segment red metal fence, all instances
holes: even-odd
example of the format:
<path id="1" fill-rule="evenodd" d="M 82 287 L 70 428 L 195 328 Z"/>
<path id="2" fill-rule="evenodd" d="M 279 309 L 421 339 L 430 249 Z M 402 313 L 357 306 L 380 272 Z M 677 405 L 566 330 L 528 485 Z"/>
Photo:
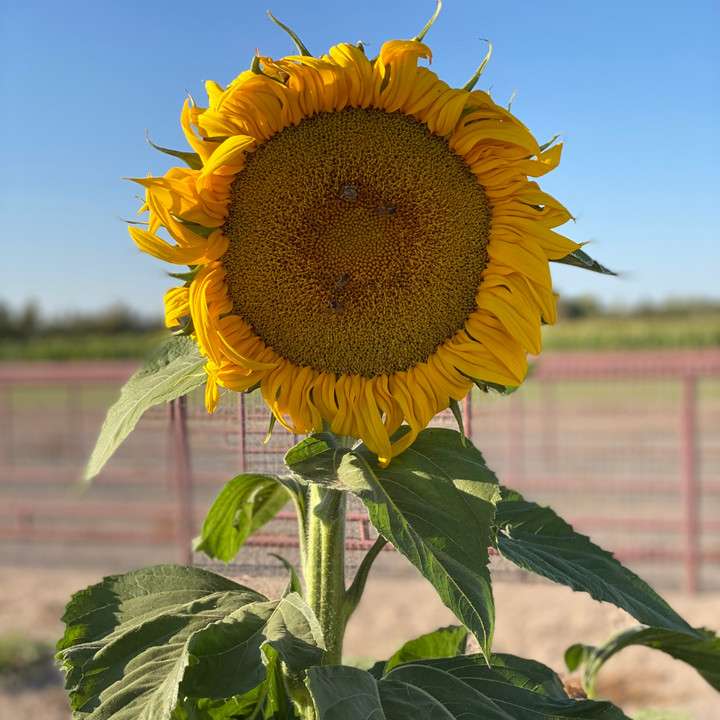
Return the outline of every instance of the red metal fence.
<path id="1" fill-rule="evenodd" d="M 642 565 L 660 585 L 682 570 L 682 585 L 688 591 L 720 584 L 720 350 L 693 351 L 547 354 L 538 361 L 523 389 L 506 399 L 475 393 L 464 407 L 466 429 L 502 482 L 536 501 L 554 506 L 560 514 L 629 564 Z M 189 546 L 208 507 L 224 482 L 239 472 L 281 472 L 283 452 L 297 439 L 279 426 L 265 446 L 269 415 L 260 397 L 226 394 L 214 416 L 203 411 L 201 393 L 144 414 L 137 431 L 124 443 L 88 491 L 81 496 L 77 482 L 109 403 L 136 367 L 134 363 L 33 363 L 0 365 L 0 551 L 3 544 L 112 543 L 149 547 L 157 544 L 176 545 L 179 561 L 190 562 Z M 290 515 L 283 514 L 251 542 L 262 545 L 296 545 Z M 363 550 L 372 542 L 365 514 L 351 507 L 350 547 Z M 453 425 L 447 413 L 437 422 Z"/>

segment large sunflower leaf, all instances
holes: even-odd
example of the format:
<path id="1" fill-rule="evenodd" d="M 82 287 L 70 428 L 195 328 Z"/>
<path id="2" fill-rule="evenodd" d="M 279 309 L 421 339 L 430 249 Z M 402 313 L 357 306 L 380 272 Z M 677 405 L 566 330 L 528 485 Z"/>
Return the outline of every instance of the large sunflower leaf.
<path id="1" fill-rule="evenodd" d="M 594 260 L 586 253 L 582 250 L 578 249 L 561 258 L 552 260 L 551 261 L 556 263 L 565 264 L 603 274 L 616 276 L 617 274 Z"/>
<path id="2" fill-rule="evenodd" d="M 265 597 L 227 579 L 196 568 L 170 565 L 150 568 L 118 576 L 107 577 L 100 583 L 74 595 L 63 618 L 68 628 L 58 646 L 60 659 L 67 671 L 66 686 L 70 693 L 74 717 L 92 720 L 163 720 L 171 717 L 178 699 L 179 686 L 190 659 L 185 645 L 194 633 L 252 603 L 267 603 Z"/>
<path id="3" fill-rule="evenodd" d="M 274 517 L 290 499 L 285 487 L 277 477 L 271 475 L 253 474 L 243 474 L 234 478 L 226 484 L 213 504 L 204 522 L 201 535 L 194 543 L 194 551 L 204 551 L 210 558 L 218 558 L 225 562 L 230 562 L 236 555 L 249 536 Z"/>
<path id="4" fill-rule="evenodd" d="M 336 665 L 328 665 L 323 667 L 309 668 L 308 673 L 308 686 L 319 714 L 319 720 L 385 720 L 386 716 L 383 711 L 379 694 L 377 681 L 367 672 L 350 666 Z M 415 717 L 420 718 L 419 712 Z"/>
<path id="5" fill-rule="evenodd" d="M 275 651 L 292 672 L 298 673 L 320 662 L 324 653 L 321 628 L 311 609 L 295 592 L 277 601 L 250 604 L 222 620 L 194 633 L 187 642 L 187 651 L 191 659 L 180 688 L 185 696 L 202 698 L 221 699 L 248 692 L 267 678 L 261 650 L 268 645 Z"/>
<path id="6" fill-rule="evenodd" d="M 267 694 L 267 680 L 248 693 L 228 699 L 220 700 L 181 698 L 170 720 L 233 720 L 246 717 L 265 705 Z"/>
<path id="7" fill-rule="evenodd" d="M 698 672 L 713 688 L 720 690 L 720 639 L 712 632 L 703 629 L 694 630 L 692 634 L 642 625 L 639 625 L 619 630 L 611 635 L 598 647 L 579 645 L 571 646 L 566 652 L 566 662 L 570 671 L 584 664 L 583 686 L 589 696 L 593 697 L 596 677 L 604 663 L 621 650 L 632 645 L 646 646 L 665 652 L 674 658 L 685 662 L 695 668 Z"/>
<path id="8" fill-rule="evenodd" d="M 283 677 L 280 656 L 274 648 L 269 645 L 263 648 L 265 657 L 267 678 L 266 682 L 267 694 L 266 717 L 270 717 L 274 720 L 286 720 L 296 717 L 293 704 L 286 690 Z"/>
<path id="9" fill-rule="evenodd" d="M 189 337 L 177 336 L 171 339 L 149 362 L 133 375 L 122 389 L 120 398 L 110 409 L 85 472 L 85 479 L 88 480 L 97 475 L 116 449 L 133 429 L 144 412 L 152 406 L 170 401 L 185 395 L 195 388 L 205 384 L 207 376 L 203 368 L 206 361 L 200 354 L 197 344 Z"/>
<path id="10" fill-rule="evenodd" d="M 689 625 L 658 595 L 647 584 L 617 561 L 610 552 L 604 551 L 585 536 L 578 533 L 552 510 L 527 501 L 517 492 L 502 487 L 502 500 L 498 503 L 496 520 L 498 527 L 497 542 L 500 553 L 515 564 L 575 590 L 587 592 L 596 600 L 612 603 L 630 614 L 644 624 L 697 636 L 697 632 Z"/>
<path id="11" fill-rule="evenodd" d="M 312 436 L 287 453 L 286 462 L 291 470 L 309 481 L 352 492 L 362 500 L 376 529 L 418 568 L 435 587 L 443 601 L 476 636 L 484 652 L 489 652 L 494 624 L 494 609 L 488 566 L 488 547 L 493 544 L 495 503 L 499 497 L 497 478 L 487 467 L 480 452 L 467 440 L 464 448 L 459 432 L 447 429 L 433 428 L 422 431 L 411 447 L 392 460 L 387 468 L 380 468 L 374 455 L 364 445 L 353 451 L 340 447 L 333 435 L 322 433 Z M 406 432 L 404 427 L 394 439 Z"/>
<path id="12" fill-rule="evenodd" d="M 384 675 L 397 665 L 412 661 L 456 656 L 465 652 L 467 641 L 467 629 L 462 626 L 449 626 L 421 636 L 408 642 L 389 659 L 385 666 Z"/>
<path id="13" fill-rule="evenodd" d="M 478 655 L 408 663 L 397 666 L 380 680 L 359 669 L 339 666 L 312 667 L 308 670 L 309 686 L 319 712 L 319 720 L 430 720 L 480 718 L 487 720 L 562 720 L 566 718 L 594 720 L 628 720 L 618 708 L 604 702 L 569 700 L 554 672 L 538 663 L 504 655 L 491 655 L 489 668 L 483 657 Z"/>

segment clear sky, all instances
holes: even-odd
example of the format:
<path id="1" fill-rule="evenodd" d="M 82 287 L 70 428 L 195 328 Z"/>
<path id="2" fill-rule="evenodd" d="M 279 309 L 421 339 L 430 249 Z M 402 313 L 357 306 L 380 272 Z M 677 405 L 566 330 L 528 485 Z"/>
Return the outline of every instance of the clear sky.
<path id="1" fill-rule="evenodd" d="M 185 150 L 178 118 L 187 88 L 202 105 L 204 79 L 226 84 L 249 65 L 256 45 L 265 56 L 293 54 L 292 42 L 264 15 L 267 8 L 295 30 L 316 56 L 338 42 L 364 40 L 374 55 L 385 40 L 415 36 L 435 9 L 434 0 L 289 0 L 190 2 L 186 0 L 66 0 L 59 2 L 28 0 L 5 5 L 0 20 L 0 124 L 0 300 L 17 307 L 34 298 L 47 316 L 73 309 L 88 311 L 121 301 L 149 316 L 161 313 L 163 292 L 172 284 L 161 262 L 139 252 L 115 214 L 131 219 L 137 209 L 136 186 L 120 178 L 162 174 L 174 163 L 145 144 L 144 129 L 157 144 Z M 575 241 L 593 240 L 587 251 L 624 275 L 617 279 L 553 265 L 556 288 L 569 295 L 592 293 L 614 304 L 678 297 L 720 297 L 720 2 L 716 0 L 445 0 L 444 11 L 426 38 L 434 53 L 433 69 L 450 84 L 463 85 L 487 51 L 483 38 L 493 41 L 493 56 L 479 84 L 503 105 L 517 88 L 512 108 L 542 143 L 562 131 L 566 148 L 560 168 L 541 180 L 541 186 L 561 200 L 578 219 L 564 230 Z"/>

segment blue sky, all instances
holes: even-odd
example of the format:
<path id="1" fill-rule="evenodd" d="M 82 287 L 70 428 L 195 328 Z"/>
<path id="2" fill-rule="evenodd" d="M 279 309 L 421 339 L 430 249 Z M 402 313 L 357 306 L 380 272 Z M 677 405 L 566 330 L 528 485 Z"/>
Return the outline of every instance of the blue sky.
<path id="1" fill-rule="evenodd" d="M 144 143 L 145 128 L 156 144 L 185 149 L 178 119 L 186 88 L 200 100 L 206 78 L 226 84 L 250 64 L 256 44 L 264 55 L 292 54 L 293 44 L 265 15 L 267 8 L 296 31 L 315 55 L 342 41 L 369 43 L 373 55 L 386 39 L 414 37 L 435 9 L 433 0 L 343 0 L 229 2 L 66 0 L 62 3 L 27 0 L 5 6 L 0 23 L 0 124 L 0 300 L 17 307 L 34 298 L 47 316 L 70 310 L 88 311 L 122 301 L 148 316 L 161 313 L 163 292 L 171 285 L 162 262 L 141 254 L 114 213 L 129 219 L 137 210 L 136 188 L 121 177 L 163 174 L 173 163 Z M 552 0 L 448 0 L 426 40 L 434 51 L 433 69 L 450 84 L 464 84 L 487 51 L 481 37 L 493 41 L 493 56 L 478 86 L 491 89 L 494 99 L 504 105 L 517 88 L 513 110 L 542 142 L 562 131 L 566 148 L 560 168 L 542 179 L 542 187 L 562 201 L 578 219 L 564 229 L 576 241 L 594 240 L 588 252 L 624 275 L 616 279 L 553 265 L 556 288 L 568 295 L 592 293 L 614 304 L 678 297 L 720 298 L 720 3 L 715 0 Z"/>

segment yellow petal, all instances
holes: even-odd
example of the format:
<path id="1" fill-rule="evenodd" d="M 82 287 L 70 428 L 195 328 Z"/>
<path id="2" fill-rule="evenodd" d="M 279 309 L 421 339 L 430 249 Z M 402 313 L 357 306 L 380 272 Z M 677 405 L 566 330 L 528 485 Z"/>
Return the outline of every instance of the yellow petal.
<path id="1" fill-rule="evenodd" d="M 204 177 L 214 172 L 219 168 L 225 165 L 232 165 L 240 157 L 244 157 L 245 152 L 254 146 L 255 142 L 255 138 L 245 135 L 236 135 L 225 140 L 208 159 L 203 168 L 200 177 Z"/>

